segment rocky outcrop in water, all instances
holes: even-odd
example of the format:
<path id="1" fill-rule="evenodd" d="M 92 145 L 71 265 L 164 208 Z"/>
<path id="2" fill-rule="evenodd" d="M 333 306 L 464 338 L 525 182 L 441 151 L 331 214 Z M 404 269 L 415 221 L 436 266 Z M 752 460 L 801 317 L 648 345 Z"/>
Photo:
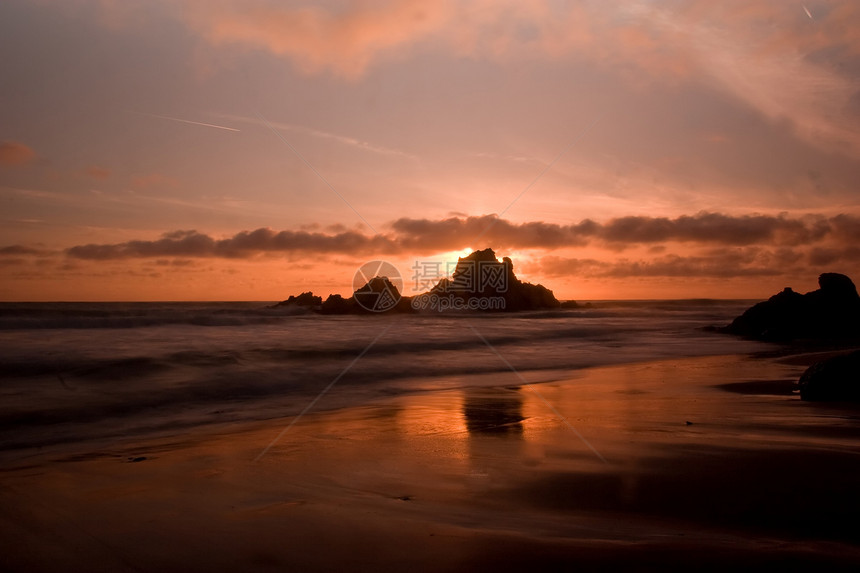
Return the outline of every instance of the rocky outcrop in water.
<path id="1" fill-rule="evenodd" d="M 480 309 L 485 305 L 493 310 L 516 311 L 560 308 L 561 304 L 550 290 L 542 285 L 524 282 L 517 278 L 514 272 L 512 259 L 505 257 L 500 262 L 491 247 L 483 250 L 475 251 L 468 256 L 459 258 L 451 279 L 442 279 L 431 289 L 430 294 L 449 297 L 460 301 L 455 307 L 466 309 Z M 494 306 L 480 304 L 491 299 L 500 303 Z"/>
<path id="2" fill-rule="evenodd" d="M 322 304 L 319 310 L 323 314 L 360 314 L 393 312 L 408 313 L 413 311 L 410 297 L 402 297 L 398 289 L 388 277 L 375 276 L 361 287 L 354 291 L 353 296 L 346 298 L 338 294 L 331 294 Z"/>
<path id="3" fill-rule="evenodd" d="M 363 310 L 369 312 L 412 312 L 411 301 L 410 297 L 403 297 L 397 288 L 388 277 L 375 276 L 354 292 L 352 299 Z"/>
<path id="4" fill-rule="evenodd" d="M 271 308 L 290 306 L 313 309 L 323 314 L 359 314 L 395 312 L 400 313 L 411 313 L 422 309 L 435 311 L 462 310 L 520 311 L 525 310 L 555 309 L 563 306 L 544 285 L 523 282 L 514 275 L 512 260 L 506 257 L 500 262 L 492 249 L 488 248 L 460 258 L 450 279 L 444 277 L 428 293 L 412 297 L 404 297 L 388 277 L 376 276 L 354 291 L 351 297 L 345 298 L 338 294 L 330 295 L 325 301 L 309 292 L 291 297 Z M 578 307 L 574 301 L 567 301 L 563 307 L 570 308 Z"/>
<path id="5" fill-rule="evenodd" d="M 787 341 L 797 339 L 842 339 L 860 336 L 860 298 L 854 284 L 849 277 L 836 273 L 826 273 L 819 276 L 819 289 L 803 294 L 797 293 L 788 287 L 766 301 L 756 304 L 734 320 L 725 330 L 730 333 L 767 341 Z"/>
<path id="6" fill-rule="evenodd" d="M 352 298 L 346 299 L 341 294 L 332 294 L 322 303 L 320 311 L 323 314 L 349 314 L 355 312 L 355 307 L 357 306 Z"/>
<path id="7" fill-rule="evenodd" d="M 297 296 L 292 295 L 287 299 L 269 307 L 269 308 L 290 307 L 304 307 L 314 309 L 318 309 L 322 304 L 322 297 L 318 296 L 314 296 L 312 292 L 308 291 L 309 292 L 304 292 Z"/>

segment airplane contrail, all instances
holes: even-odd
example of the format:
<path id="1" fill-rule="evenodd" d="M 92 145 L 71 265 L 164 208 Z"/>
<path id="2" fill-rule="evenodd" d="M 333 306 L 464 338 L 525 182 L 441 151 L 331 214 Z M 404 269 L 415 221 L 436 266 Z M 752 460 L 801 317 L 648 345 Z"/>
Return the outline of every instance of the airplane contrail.
<path id="1" fill-rule="evenodd" d="M 802 6 L 806 14 L 810 19 L 814 19 L 811 13 L 807 7 L 806 8 L 805 4 L 802 4 Z"/>
<path id="2" fill-rule="evenodd" d="M 129 112 L 141 115 L 169 120 L 178 122 L 215 128 L 225 130 L 237 132 L 242 130 L 234 128 L 213 124 L 200 122 L 178 118 L 154 114 L 138 112 Z"/>

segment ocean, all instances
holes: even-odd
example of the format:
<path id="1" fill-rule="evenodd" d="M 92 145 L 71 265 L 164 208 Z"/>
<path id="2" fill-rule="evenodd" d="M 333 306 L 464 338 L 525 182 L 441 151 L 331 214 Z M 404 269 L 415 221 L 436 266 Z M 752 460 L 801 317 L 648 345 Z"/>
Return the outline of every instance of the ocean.
<path id="1" fill-rule="evenodd" d="M 159 433 L 176 433 L 204 425 L 279 418 L 299 414 L 313 402 L 313 411 L 363 405 L 399 394 L 432 392 L 470 386 L 538 384 L 569 377 L 587 367 L 690 356 L 752 353 L 773 347 L 708 331 L 703 327 L 727 324 L 752 301 L 689 300 L 685 301 L 596 301 L 577 309 L 517 313 L 327 316 L 267 308 L 267 303 L 0 303 L 0 450 L 6 454 L 81 441 Z"/>

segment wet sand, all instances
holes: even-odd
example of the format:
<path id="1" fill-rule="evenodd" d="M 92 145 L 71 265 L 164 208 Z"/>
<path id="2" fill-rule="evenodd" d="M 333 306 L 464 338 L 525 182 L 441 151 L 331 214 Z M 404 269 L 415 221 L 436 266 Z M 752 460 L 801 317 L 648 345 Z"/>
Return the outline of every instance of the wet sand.
<path id="1" fill-rule="evenodd" d="M 588 369 L 553 382 L 525 385 L 513 374 L 500 374 L 496 384 L 387 398 L 364 406 L 306 415 L 255 461 L 292 419 L 202 428 L 176 436 L 114 438 L 38 451 L 5 452 L 0 469 L 0 569 L 36 571 L 343 571 L 347 570 L 502 571 L 569 569 L 712 570 L 773 564 L 794 568 L 860 566 L 860 531 L 850 527 L 860 510 L 860 406 L 802 403 L 792 387 L 810 357 L 784 359 L 717 356 Z M 545 379 L 547 373 L 523 373 L 526 380 Z"/>

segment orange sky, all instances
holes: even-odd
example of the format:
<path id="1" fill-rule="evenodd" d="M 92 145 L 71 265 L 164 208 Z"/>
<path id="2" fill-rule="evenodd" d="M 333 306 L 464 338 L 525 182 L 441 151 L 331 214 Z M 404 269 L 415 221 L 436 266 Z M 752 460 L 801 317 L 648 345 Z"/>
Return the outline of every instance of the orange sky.
<path id="1" fill-rule="evenodd" d="M 368 260 L 389 260 L 400 269 L 410 295 L 415 261 L 452 261 L 470 249 L 493 247 L 500 256 L 511 256 L 521 278 L 549 286 L 559 298 L 760 298 L 788 286 L 811 291 L 820 272 L 860 273 L 860 39 L 860 3 L 850 2 L 705 1 L 628 2 L 484 1 L 277 2 L 266 0 L 7 0 L 0 4 L 0 202 L 0 300 L 278 300 L 301 291 L 350 294 L 355 269 Z"/>

